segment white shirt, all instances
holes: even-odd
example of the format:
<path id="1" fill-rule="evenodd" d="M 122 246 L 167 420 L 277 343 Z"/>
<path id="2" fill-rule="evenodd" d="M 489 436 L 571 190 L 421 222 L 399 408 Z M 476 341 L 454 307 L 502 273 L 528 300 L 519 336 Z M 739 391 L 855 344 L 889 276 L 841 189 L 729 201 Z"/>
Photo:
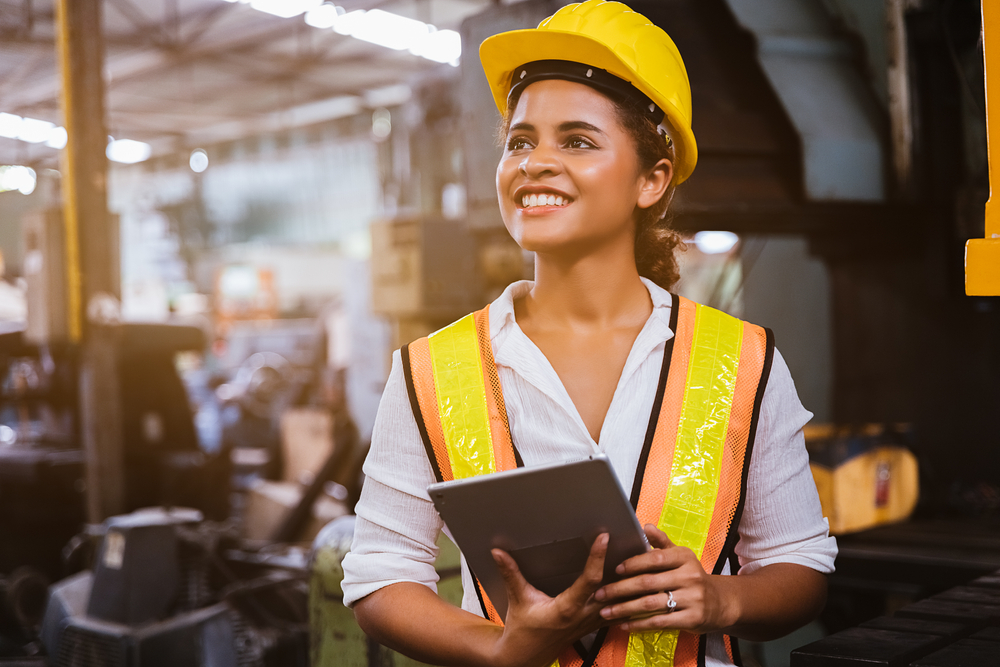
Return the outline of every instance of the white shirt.
<path id="1" fill-rule="evenodd" d="M 632 346 L 602 427 L 599 443 L 595 443 L 552 365 L 515 322 L 513 301 L 531 290 L 531 281 L 514 282 L 490 307 L 490 336 L 514 442 L 526 466 L 583 458 L 600 452 L 608 456 L 624 489 L 631 489 L 658 383 L 666 341 L 674 336 L 669 326 L 672 299 L 668 292 L 644 278 L 654 309 Z M 357 519 L 352 549 L 343 562 L 344 603 L 350 605 L 386 585 L 403 582 L 418 582 L 436 591 L 436 539 L 444 528 L 425 488 L 436 481 L 409 403 L 400 357 L 397 350 L 374 427 L 371 449 L 364 466 L 366 481 L 356 510 Z M 762 403 L 748 477 L 746 500 L 735 550 L 741 566 L 739 574 L 747 574 L 773 563 L 797 563 L 824 573 L 832 573 L 837 547 L 822 513 L 801 430 L 813 415 L 801 406 L 785 362 L 776 350 Z M 730 665 L 720 633 L 709 635 L 706 667 Z M 481 615 L 479 603 L 467 567 L 462 559 L 463 609 Z"/>

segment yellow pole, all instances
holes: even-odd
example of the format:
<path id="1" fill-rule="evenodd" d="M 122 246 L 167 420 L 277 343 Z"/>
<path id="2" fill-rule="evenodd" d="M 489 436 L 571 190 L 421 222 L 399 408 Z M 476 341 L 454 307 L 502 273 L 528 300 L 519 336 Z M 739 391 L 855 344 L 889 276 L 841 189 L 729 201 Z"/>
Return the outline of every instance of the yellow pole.
<path id="1" fill-rule="evenodd" d="M 126 509 L 126 493 L 118 351 L 119 337 L 118 328 L 107 322 L 89 320 L 87 316 L 88 306 L 100 299 L 113 299 L 119 296 L 117 235 L 111 226 L 118 223 L 107 212 L 107 167 L 103 69 L 102 0 L 56 0 L 58 54 L 62 78 L 62 107 L 68 140 L 62 157 L 62 186 L 66 249 L 69 335 L 79 351 L 80 434 L 86 458 L 86 488 L 88 520 L 95 524 Z"/>
<path id="2" fill-rule="evenodd" d="M 67 141 L 62 158 L 62 169 L 64 177 L 61 182 L 63 202 L 63 218 L 65 233 L 65 245 L 67 285 L 67 316 L 69 339 L 74 343 L 80 343 L 82 336 L 82 283 L 80 263 L 79 232 L 79 197 L 76 174 L 78 141 Z M 72 113 L 78 102 L 75 97 L 78 92 L 71 82 L 73 63 L 71 49 L 70 22 L 65 1 L 58 0 L 56 4 L 57 24 L 57 47 L 63 82 L 61 89 L 61 104 L 68 138 L 79 136 L 81 129 L 77 127 L 77 114 Z"/>
<path id="3" fill-rule="evenodd" d="M 966 248 L 966 294 L 972 296 L 1000 296 L 1000 3 L 996 0 L 982 0 L 983 34 L 986 79 L 987 135 L 989 162 L 990 198 L 986 205 L 985 216 L 985 238 L 968 240 Z"/>

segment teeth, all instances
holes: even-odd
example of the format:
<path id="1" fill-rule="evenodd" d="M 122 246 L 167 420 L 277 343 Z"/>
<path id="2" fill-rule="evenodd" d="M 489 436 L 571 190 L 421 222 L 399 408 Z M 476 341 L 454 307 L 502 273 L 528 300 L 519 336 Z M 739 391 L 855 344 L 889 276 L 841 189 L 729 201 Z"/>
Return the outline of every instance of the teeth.
<path id="1" fill-rule="evenodd" d="M 539 206 L 563 206 L 569 203 L 569 200 L 557 195 L 547 194 L 526 194 L 522 196 L 521 204 L 525 208 Z"/>

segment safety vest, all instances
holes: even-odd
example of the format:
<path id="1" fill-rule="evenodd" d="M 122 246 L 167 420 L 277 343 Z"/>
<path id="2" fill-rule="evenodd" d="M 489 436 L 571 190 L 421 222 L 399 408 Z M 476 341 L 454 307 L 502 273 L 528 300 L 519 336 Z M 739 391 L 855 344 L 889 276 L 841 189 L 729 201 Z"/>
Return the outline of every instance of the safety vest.
<path id="1" fill-rule="evenodd" d="M 773 337 L 769 330 L 741 321 L 722 312 L 673 295 L 670 329 L 676 334 L 667 341 L 657 391 L 630 498 L 641 524 L 656 524 L 675 544 L 692 549 L 708 573 L 720 574 L 728 560 L 733 574 L 738 568 L 734 554 L 758 416 L 773 354 Z M 403 366 L 412 409 L 437 481 L 460 479 L 524 466 L 513 443 L 492 349 L 487 307 L 402 348 Z M 705 637 L 677 630 L 626 633 L 617 626 L 600 630 L 589 652 L 578 643 L 562 652 L 557 667 L 704 666 L 706 645 Z M 473 572 L 476 590 L 485 618 L 502 625 L 501 618 Z M 739 665 L 737 643 L 727 636 L 724 641 L 730 658 Z"/>

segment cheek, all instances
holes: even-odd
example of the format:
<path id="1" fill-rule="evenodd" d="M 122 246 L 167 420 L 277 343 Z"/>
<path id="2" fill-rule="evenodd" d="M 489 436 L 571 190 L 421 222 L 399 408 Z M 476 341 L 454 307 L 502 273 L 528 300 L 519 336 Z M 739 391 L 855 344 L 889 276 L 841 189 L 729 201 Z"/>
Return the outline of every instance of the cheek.
<path id="1" fill-rule="evenodd" d="M 496 172 L 496 186 L 501 205 L 504 203 L 504 195 L 517 171 L 517 166 L 516 161 L 510 158 L 502 158 L 498 164 Z"/>

